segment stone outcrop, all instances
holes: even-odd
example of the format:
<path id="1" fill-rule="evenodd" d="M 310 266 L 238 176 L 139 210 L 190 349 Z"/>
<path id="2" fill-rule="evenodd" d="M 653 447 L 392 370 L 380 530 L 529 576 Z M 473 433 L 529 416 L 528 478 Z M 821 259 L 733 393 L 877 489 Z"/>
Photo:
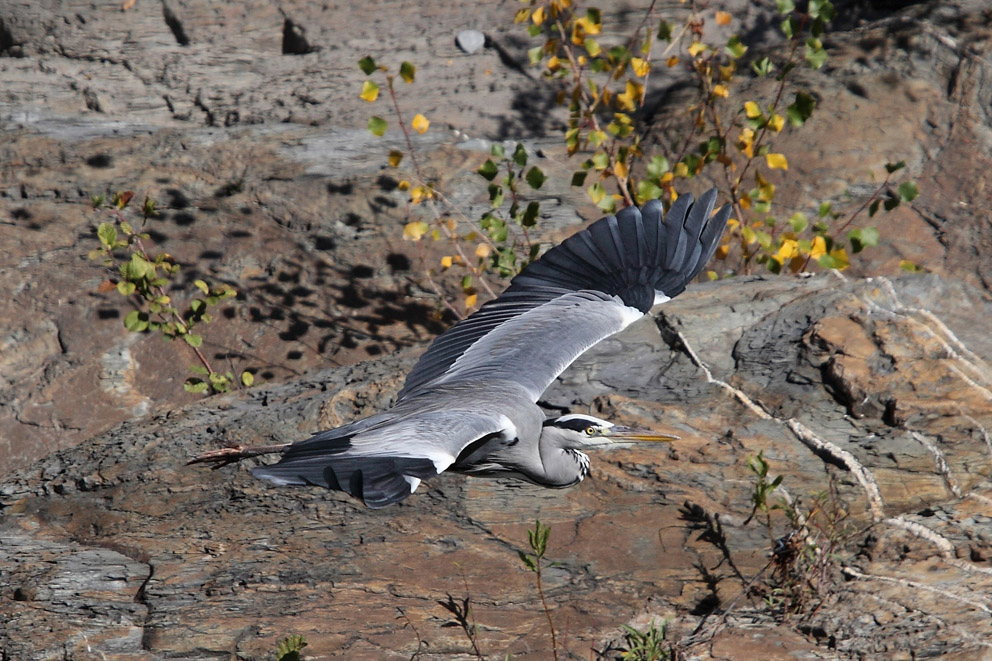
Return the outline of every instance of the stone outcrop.
<path id="1" fill-rule="evenodd" d="M 573 489 L 551 491 L 520 482 L 441 475 L 399 506 L 370 511 L 342 494 L 311 488 L 277 488 L 251 477 L 248 462 L 214 471 L 184 465 L 187 458 L 225 443 L 252 444 L 298 440 L 313 430 L 388 406 L 412 360 L 406 353 L 219 397 L 116 429 L 13 474 L 2 487 L 0 636 L 8 659 L 87 658 L 102 653 L 121 659 L 263 657 L 286 634 L 303 634 L 316 658 L 339 655 L 353 659 L 470 656 L 470 642 L 441 603 L 468 597 L 481 651 L 492 657 L 547 658 L 551 644 L 533 579 L 517 558 L 534 518 L 552 527 L 544 583 L 562 649 L 583 657 L 622 638 L 621 623 L 670 618 L 669 635 L 693 657 L 737 655 L 750 648 L 763 659 L 789 654 L 982 658 L 992 637 L 992 539 L 990 531 L 992 394 L 992 341 L 971 320 L 992 314 L 992 305 L 971 287 L 928 276 L 849 281 L 827 273 L 810 279 L 744 279 L 699 286 L 580 358 L 546 394 L 546 404 L 676 432 L 683 440 L 666 449 L 619 449 L 594 455 L 592 477 Z M 746 463 L 760 451 L 783 480 L 781 489 L 803 513 L 812 510 L 816 492 L 834 490 L 822 506 L 847 515 L 830 533 L 841 538 L 813 611 L 785 619 L 807 637 L 778 624 L 758 596 L 741 594 L 767 564 L 772 541 L 757 518 L 747 524 L 755 478 Z M 776 535 L 788 529 L 783 513 L 772 512 Z"/>
<path id="2" fill-rule="evenodd" d="M 559 132 L 565 117 L 525 62 L 529 43 L 498 2 L 428 6 L 403 0 L 358 4 L 185 2 L 103 4 L 12 0 L 0 12 L 0 287 L 0 450 L 0 659 L 265 658 L 284 635 L 303 633 L 315 658 L 474 658 L 469 639 L 441 603 L 469 601 L 481 651 L 487 657 L 548 658 L 550 638 L 534 583 L 516 556 L 535 517 L 553 527 L 544 581 L 561 648 L 580 658 L 619 655 L 626 622 L 640 629 L 670 618 L 669 638 L 692 658 L 990 657 L 992 401 L 988 170 L 992 144 L 988 9 L 983 1 L 839 4 L 825 69 L 798 75 L 817 96 L 818 110 L 802 131 L 782 133 L 776 147 L 789 155 L 790 177 L 776 181 L 780 208 L 809 212 L 822 200 L 864 199 L 884 162 L 905 160 L 922 193 L 915 202 L 877 219 L 883 241 L 844 273 L 807 278 L 743 278 L 697 287 L 577 361 L 545 396 L 550 411 L 567 408 L 674 431 L 684 439 L 666 450 L 620 449 L 593 457 L 594 475 L 577 488 L 554 492 L 515 482 L 443 476 L 397 507 L 373 513 L 338 493 L 274 488 L 251 478 L 247 464 L 213 472 L 183 465 L 190 456 L 221 445 L 290 441 L 386 407 L 422 346 L 449 323 L 420 275 L 423 252 L 401 237 L 408 214 L 395 171 L 383 168 L 389 148 L 406 148 L 395 127 L 380 140 L 369 136 L 357 60 L 368 52 L 395 70 L 403 59 L 418 65 L 417 83 L 399 90 L 404 112 L 428 115 L 432 129 L 415 140 L 422 166 L 468 217 L 489 205 L 475 170 L 493 140 L 524 141 L 551 177 L 542 191 L 541 239 L 555 242 L 598 212 L 576 200 Z M 100 288 L 109 274 L 85 259 L 103 215 L 90 207 L 91 196 L 122 190 L 156 198 L 163 212 L 144 226 L 155 246 L 180 260 L 183 287 L 197 278 L 235 286 L 241 294 L 205 332 L 207 353 L 219 366 L 254 370 L 260 387 L 205 400 L 181 391 L 189 362 L 173 344 L 123 330 L 121 298 Z M 799 614 L 783 615 L 789 599 L 770 592 L 769 549 L 790 527 L 781 509 L 772 511 L 772 536 L 751 512 L 755 478 L 747 463 L 761 451 L 783 483 L 774 494 L 808 516 L 817 502 L 840 519 L 826 531 L 812 515 L 811 537 L 833 536 L 838 559 L 823 566 L 822 587 Z M 664 144 L 680 95 L 680 69 L 652 73 L 651 138 Z M 771 49 L 776 38 L 770 5 L 731 0 L 732 28 Z M 602 7 L 620 33 L 641 20 L 637 8 L 619 1 Z M 467 28 L 485 32 L 485 47 L 470 56 L 458 48 L 454 36 Z M 919 263 L 930 275 L 899 276 L 903 258 Z M 761 96 L 768 82 L 750 80 L 740 93 Z"/>

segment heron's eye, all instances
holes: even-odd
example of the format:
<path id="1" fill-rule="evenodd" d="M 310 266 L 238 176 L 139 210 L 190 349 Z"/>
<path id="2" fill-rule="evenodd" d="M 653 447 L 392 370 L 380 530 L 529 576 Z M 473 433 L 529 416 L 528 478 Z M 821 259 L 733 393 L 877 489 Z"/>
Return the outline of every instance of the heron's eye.
<path id="1" fill-rule="evenodd" d="M 585 433 L 590 436 L 595 435 L 597 431 L 595 427 L 590 426 L 586 428 Z"/>

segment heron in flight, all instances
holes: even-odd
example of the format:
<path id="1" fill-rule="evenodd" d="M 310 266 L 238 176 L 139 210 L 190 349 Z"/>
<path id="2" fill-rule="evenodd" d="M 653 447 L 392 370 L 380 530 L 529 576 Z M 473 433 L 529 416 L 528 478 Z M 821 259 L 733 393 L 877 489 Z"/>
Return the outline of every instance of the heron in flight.
<path id="1" fill-rule="evenodd" d="M 694 201 L 692 195 L 679 196 L 665 215 L 658 200 L 602 218 L 550 250 L 516 276 L 502 294 L 436 338 L 410 372 L 393 408 L 292 444 L 251 449 L 227 448 L 207 453 L 193 460 L 223 464 L 250 456 L 280 451 L 278 463 L 253 468 L 254 475 L 280 485 L 320 485 L 349 493 L 377 509 L 408 498 L 422 482 L 447 470 L 477 475 L 509 475 L 549 487 L 566 487 L 580 482 L 589 472 L 589 457 L 581 450 L 637 441 L 672 441 L 677 437 L 621 426 L 588 415 L 569 414 L 547 420 L 537 402 L 545 390 L 580 354 L 644 316 L 652 307 L 679 295 L 712 257 L 730 214 L 729 204 L 713 215 L 715 188 Z"/>

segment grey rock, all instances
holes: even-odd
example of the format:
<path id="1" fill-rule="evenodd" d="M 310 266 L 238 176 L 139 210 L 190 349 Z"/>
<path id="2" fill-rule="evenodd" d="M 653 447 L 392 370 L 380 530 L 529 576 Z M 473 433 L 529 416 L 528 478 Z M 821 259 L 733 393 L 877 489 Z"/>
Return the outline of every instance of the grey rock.
<path id="1" fill-rule="evenodd" d="M 456 43 L 461 50 L 468 54 L 472 54 L 481 49 L 485 44 L 486 38 L 484 34 L 477 30 L 462 30 L 456 36 Z"/>

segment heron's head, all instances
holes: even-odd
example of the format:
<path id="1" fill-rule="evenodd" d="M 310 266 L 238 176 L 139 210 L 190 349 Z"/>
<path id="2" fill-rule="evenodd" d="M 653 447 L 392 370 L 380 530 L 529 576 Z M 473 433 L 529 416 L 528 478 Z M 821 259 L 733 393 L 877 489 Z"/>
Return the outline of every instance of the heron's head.
<path id="1" fill-rule="evenodd" d="M 649 430 L 618 425 L 592 416 L 581 414 L 569 414 L 544 421 L 545 433 L 553 427 L 555 437 L 559 439 L 563 447 L 575 449 L 603 447 L 641 442 L 667 442 L 679 440 L 678 436 L 662 434 Z"/>

